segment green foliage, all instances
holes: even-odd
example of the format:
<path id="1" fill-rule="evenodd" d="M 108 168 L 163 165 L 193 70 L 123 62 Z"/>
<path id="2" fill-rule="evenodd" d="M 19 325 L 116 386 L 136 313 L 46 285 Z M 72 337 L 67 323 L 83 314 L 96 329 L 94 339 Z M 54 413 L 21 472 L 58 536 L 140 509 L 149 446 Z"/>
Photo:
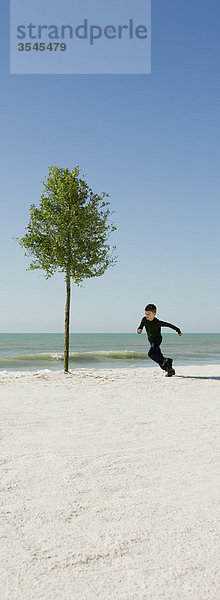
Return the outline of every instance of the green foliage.
<path id="1" fill-rule="evenodd" d="M 113 223 L 109 223 L 109 217 L 113 214 L 109 209 L 108 194 L 104 193 L 100 195 L 94 194 L 84 179 L 80 177 L 80 170 L 77 165 L 72 172 L 67 169 L 50 166 L 46 182 L 42 181 L 44 188 L 39 208 L 32 204 L 30 208 L 30 218 L 26 234 L 20 239 L 14 238 L 22 247 L 26 249 L 25 256 L 34 257 L 27 270 L 41 269 L 45 271 L 47 280 L 57 271 L 62 272 L 71 277 L 78 286 L 84 279 L 102 275 L 108 267 L 114 265 L 117 259 L 114 255 L 115 246 L 111 251 L 108 241 L 109 236 L 116 228 Z"/>

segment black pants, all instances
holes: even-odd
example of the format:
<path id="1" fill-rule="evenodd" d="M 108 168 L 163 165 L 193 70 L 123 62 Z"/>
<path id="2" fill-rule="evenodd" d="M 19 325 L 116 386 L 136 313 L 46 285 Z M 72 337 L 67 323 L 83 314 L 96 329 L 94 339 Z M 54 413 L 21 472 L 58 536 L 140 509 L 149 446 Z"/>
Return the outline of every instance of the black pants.
<path id="1" fill-rule="evenodd" d="M 160 349 L 160 345 L 162 341 L 162 340 L 159 339 L 152 342 L 151 341 L 150 349 L 148 353 L 148 356 L 157 363 L 158 363 L 161 368 L 161 369 L 166 370 L 164 366 L 166 359 L 163 355 Z"/>

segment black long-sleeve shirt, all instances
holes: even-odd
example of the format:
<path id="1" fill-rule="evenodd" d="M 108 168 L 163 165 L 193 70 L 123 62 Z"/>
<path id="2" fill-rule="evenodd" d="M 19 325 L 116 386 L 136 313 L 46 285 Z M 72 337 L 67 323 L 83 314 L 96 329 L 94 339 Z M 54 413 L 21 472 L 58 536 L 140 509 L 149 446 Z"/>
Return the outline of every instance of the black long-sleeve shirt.
<path id="1" fill-rule="evenodd" d="M 138 328 L 138 329 L 142 329 L 145 327 L 148 338 L 148 339 L 150 343 L 156 340 L 160 340 L 160 344 L 162 342 L 161 327 L 162 326 L 170 327 L 171 328 L 177 332 L 178 334 L 182 332 L 181 331 L 180 329 L 174 325 L 160 320 L 155 317 L 152 321 L 147 320 L 147 319 L 144 315 Z"/>

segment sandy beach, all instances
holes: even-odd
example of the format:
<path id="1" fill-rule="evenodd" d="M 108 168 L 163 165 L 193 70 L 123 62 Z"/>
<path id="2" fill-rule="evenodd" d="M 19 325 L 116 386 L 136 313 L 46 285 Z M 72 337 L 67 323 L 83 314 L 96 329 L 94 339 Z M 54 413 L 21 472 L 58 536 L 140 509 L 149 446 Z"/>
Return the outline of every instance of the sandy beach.
<path id="1" fill-rule="evenodd" d="M 92 370 L 76 370 L 66 376 L 62 371 L 31 374 L 0 374 L 1 438 L 1 507 L 0 600 L 139 600 L 217 600 L 220 596 L 219 572 L 219 515 L 218 511 L 219 467 L 217 452 L 219 434 L 218 415 L 220 396 L 220 365 L 178 367 L 174 378 L 166 378 L 159 368 Z"/>

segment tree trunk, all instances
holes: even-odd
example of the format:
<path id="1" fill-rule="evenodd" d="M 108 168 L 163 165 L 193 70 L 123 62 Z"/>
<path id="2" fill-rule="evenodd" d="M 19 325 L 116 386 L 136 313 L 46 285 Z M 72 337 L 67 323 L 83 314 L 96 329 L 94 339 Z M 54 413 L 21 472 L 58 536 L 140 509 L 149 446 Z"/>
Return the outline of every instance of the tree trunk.
<path id="1" fill-rule="evenodd" d="M 65 327 L 64 348 L 64 372 L 68 373 L 69 361 L 69 334 L 70 312 L 70 292 L 71 288 L 70 281 L 70 275 L 67 273 L 65 278 L 66 282 L 66 296 L 65 317 Z"/>

